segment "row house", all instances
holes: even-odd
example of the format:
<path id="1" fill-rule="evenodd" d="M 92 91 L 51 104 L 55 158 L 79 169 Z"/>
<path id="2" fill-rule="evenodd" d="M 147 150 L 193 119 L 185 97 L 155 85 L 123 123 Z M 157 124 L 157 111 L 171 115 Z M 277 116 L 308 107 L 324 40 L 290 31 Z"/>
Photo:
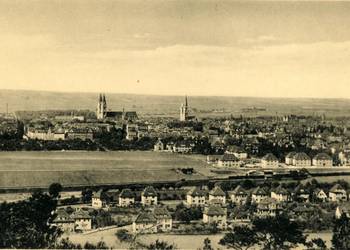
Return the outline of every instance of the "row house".
<path id="1" fill-rule="evenodd" d="M 89 214 L 88 211 L 82 210 L 84 209 L 79 209 L 75 211 L 71 214 L 69 214 L 63 209 L 58 209 L 56 212 L 56 217 L 53 222 L 52 224 L 56 226 L 65 232 L 82 231 L 87 231 L 92 229 L 92 218 Z"/>
<path id="2" fill-rule="evenodd" d="M 287 165 L 291 165 L 297 167 L 310 167 L 311 165 L 311 159 L 306 153 L 302 152 L 297 152 L 299 153 L 294 152 L 290 152 L 286 157 L 286 163 Z"/>
<path id="3" fill-rule="evenodd" d="M 312 161 L 312 165 L 318 167 L 332 167 L 333 165 L 333 159 L 328 154 L 324 153 L 319 153 L 314 157 Z"/>

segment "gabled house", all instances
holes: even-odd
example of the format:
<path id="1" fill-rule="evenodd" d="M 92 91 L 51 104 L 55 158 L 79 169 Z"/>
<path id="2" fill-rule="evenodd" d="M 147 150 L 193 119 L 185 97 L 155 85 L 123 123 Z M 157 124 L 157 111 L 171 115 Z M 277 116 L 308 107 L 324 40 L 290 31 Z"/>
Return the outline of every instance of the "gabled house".
<path id="1" fill-rule="evenodd" d="M 207 194 L 208 196 L 208 191 L 200 188 L 198 187 L 194 187 L 187 193 L 186 198 L 187 205 L 192 206 L 204 206 L 206 202 Z"/>
<path id="2" fill-rule="evenodd" d="M 338 220 L 340 218 L 343 213 L 349 218 L 350 218 L 350 203 L 343 203 L 339 205 L 338 205 L 335 212 L 335 216 Z"/>
<path id="3" fill-rule="evenodd" d="M 249 195 L 247 191 L 243 189 L 239 184 L 232 192 L 229 192 L 229 197 L 230 195 L 231 202 L 237 205 L 243 205 L 247 202 L 248 198 Z"/>
<path id="4" fill-rule="evenodd" d="M 92 199 L 92 207 L 95 208 L 102 208 L 107 206 L 109 198 L 108 197 L 106 193 L 101 189 L 93 194 Z"/>
<path id="5" fill-rule="evenodd" d="M 295 152 L 289 152 L 285 157 L 285 161 L 286 165 L 293 165 L 293 161 L 294 155 L 297 153 Z"/>
<path id="6" fill-rule="evenodd" d="M 207 224 L 211 224 L 216 223 L 217 227 L 221 229 L 225 229 L 227 226 L 227 209 L 219 205 L 209 205 L 204 208 L 203 215 L 203 223 Z"/>
<path id="7" fill-rule="evenodd" d="M 255 215 L 260 218 L 273 217 L 274 217 L 281 213 L 282 211 L 282 206 L 280 202 L 275 199 L 271 198 L 267 198 L 259 203 L 257 206 L 256 212 Z"/>
<path id="8" fill-rule="evenodd" d="M 151 186 L 149 186 L 145 188 L 141 194 L 141 204 L 144 206 L 153 206 L 158 204 L 158 198 L 156 190 Z"/>
<path id="9" fill-rule="evenodd" d="M 88 211 L 86 211 L 82 209 L 77 209 L 71 216 L 71 217 L 75 222 L 75 230 L 86 231 L 91 230 L 92 228 L 92 218 L 89 214 Z"/>
<path id="10" fill-rule="evenodd" d="M 224 191 L 218 186 L 215 186 L 209 193 L 209 201 L 211 201 L 215 200 L 219 202 L 220 203 L 225 204 L 226 202 L 226 195 Z"/>
<path id="11" fill-rule="evenodd" d="M 153 212 L 154 215 L 157 220 L 157 230 L 163 232 L 168 232 L 172 230 L 172 217 L 167 209 L 163 207 L 156 207 Z"/>
<path id="12" fill-rule="evenodd" d="M 323 202 L 327 201 L 328 197 L 325 191 L 321 189 L 318 188 L 314 190 L 313 194 L 314 198 L 318 200 L 319 201 Z"/>
<path id="13" fill-rule="evenodd" d="M 63 209 L 58 209 L 56 212 L 56 218 L 54 219 L 52 224 L 59 228 L 64 232 L 73 232 L 75 229 L 75 220 Z"/>
<path id="14" fill-rule="evenodd" d="M 135 196 L 133 192 L 129 189 L 123 189 L 119 195 L 119 204 L 117 204 L 121 207 L 125 207 L 132 206 L 135 204 Z"/>
<path id="15" fill-rule="evenodd" d="M 263 188 L 259 187 L 258 187 L 254 189 L 252 193 L 252 203 L 254 203 L 258 204 L 264 200 L 265 200 L 270 197 L 269 196 L 268 192 Z"/>
<path id="16" fill-rule="evenodd" d="M 292 165 L 296 167 L 310 167 L 311 165 L 311 159 L 306 153 L 302 152 L 299 152 L 295 154 L 292 161 Z"/>
<path id="17" fill-rule="evenodd" d="M 336 184 L 330 189 L 329 194 L 329 200 L 333 202 L 340 202 L 347 201 L 347 193 L 345 189 L 339 184 Z"/>
<path id="18" fill-rule="evenodd" d="M 157 219 L 153 213 L 149 212 L 141 212 L 136 218 L 133 223 L 133 232 L 142 234 L 145 233 L 157 233 L 158 229 L 157 223 Z"/>
<path id="19" fill-rule="evenodd" d="M 274 199 L 279 202 L 286 202 L 290 200 L 290 193 L 287 189 L 283 188 L 280 184 L 275 190 L 274 188 L 271 192 L 271 198 Z"/>
<path id="20" fill-rule="evenodd" d="M 292 195 L 294 200 L 297 201 L 305 202 L 309 202 L 310 200 L 310 193 L 304 188 L 302 184 L 299 184 L 293 191 Z"/>

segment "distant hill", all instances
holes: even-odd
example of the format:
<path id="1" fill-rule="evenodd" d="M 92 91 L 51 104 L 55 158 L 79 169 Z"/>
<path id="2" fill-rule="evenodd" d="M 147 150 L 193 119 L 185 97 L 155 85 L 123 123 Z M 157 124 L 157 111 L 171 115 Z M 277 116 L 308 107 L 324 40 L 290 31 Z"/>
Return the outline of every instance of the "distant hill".
<path id="1" fill-rule="evenodd" d="M 350 99 L 325 99 L 303 98 L 265 98 L 243 97 L 217 97 L 189 96 L 189 105 L 194 110 L 196 115 L 203 116 L 209 113 L 213 115 L 238 115 L 242 114 L 247 115 L 264 115 L 269 114 L 273 115 L 278 114 L 325 114 L 331 116 L 350 116 Z M 0 90 L 0 112 L 6 112 L 6 103 L 8 103 L 10 112 L 22 110 L 43 110 L 54 109 L 58 110 L 67 109 L 84 109 L 95 110 L 98 98 L 98 93 L 73 93 L 17 90 Z M 141 114 L 154 114 L 177 115 L 181 104 L 184 100 L 184 96 L 167 96 L 147 95 L 125 94 L 106 93 L 108 108 L 114 110 L 134 110 Z"/>

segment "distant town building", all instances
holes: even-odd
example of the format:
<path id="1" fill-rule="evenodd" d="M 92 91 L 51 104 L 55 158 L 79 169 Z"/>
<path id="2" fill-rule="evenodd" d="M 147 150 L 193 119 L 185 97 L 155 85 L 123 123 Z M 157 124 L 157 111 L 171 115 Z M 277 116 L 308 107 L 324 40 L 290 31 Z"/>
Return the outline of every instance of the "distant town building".
<path id="1" fill-rule="evenodd" d="M 134 111 L 109 111 L 107 107 L 107 103 L 106 99 L 105 94 L 100 94 L 99 97 L 98 103 L 97 105 L 96 116 L 98 120 L 103 120 L 108 119 L 116 121 L 133 121 L 137 119 L 138 119 L 137 113 Z"/>
<path id="2" fill-rule="evenodd" d="M 93 194 L 92 199 L 92 207 L 95 208 L 101 208 L 106 207 L 108 201 L 108 197 L 105 192 L 104 193 L 102 189 Z"/>
<path id="3" fill-rule="evenodd" d="M 248 192 L 245 190 L 239 185 L 231 192 L 229 192 L 229 197 L 230 195 L 231 202 L 237 205 L 243 205 L 247 202 L 248 198 Z"/>
<path id="4" fill-rule="evenodd" d="M 153 212 L 154 215 L 157 220 L 157 231 L 166 232 L 170 232 L 172 229 L 172 223 L 173 225 L 172 217 L 168 210 L 164 207 L 156 207 Z"/>
<path id="5" fill-rule="evenodd" d="M 313 163 L 312 165 L 316 167 L 331 167 L 333 166 L 333 162 L 332 157 L 325 153 L 319 153 L 313 158 L 312 163 Z"/>
<path id="6" fill-rule="evenodd" d="M 191 120 L 195 118 L 194 116 L 190 116 L 189 111 L 190 113 L 190 109 L 188 104 L 187 95 L 185 98 L 185 104 L 181 104 L 180 111 L 180 121 L 187 121 Z"/>
<path id="7" fill-rule="evenodd" d="M 270 196 L 269 195 L 265 189 L 260 187 L 258 187 L 254 189 L 252 193 L 252 203 L 257 203 L 257 204 L 266 199 Z"/>
<path id="8" fill-rule="evenodd" d="M 299 152 L 295 154 L 292 161 L 292 165 L 298 167 L 310 167 L 311 165 L 311 159 L 306 153 L 302 152 Z"/>
<path id="9" fill-rule="evenodd" d="M 133 223 L 133 232 L 136 233 L 144 234 L 149 233 L 157 233 L 158 229 L 157 224 L 157 219 L 153 213 L 149 212 L 141 212 L 136 218 Z"/>
<path id="10" fill-rule="evenodd" d="M 261 166 L 265 168 L 270 168 L 270 167 L 274 168 L 279 166 L 279 162 L 276 156 L 275 156 L 271 153 L 269 153 L 265 155 L 261 160 Z"/>
<path id="11" fill-rule="evenodd" d="M 223 156 L 219 158 L 218 162 L 218 166 L 223 167 L 239 167 L 241 164 L 240 160 L 233 154 L 224 153 L 224 155 Z"/>
<path id="12" fill-rule="evenodd" d="M 290 194 L 288 190 L 284 188 L 280 185 L 275 190 L 274 188 L 271 192 L 271 198 L 272 198 L 279 202 L 286 202 L 290 200 Z"/>
<path id="13" fill-rule="evenodd" d="M 273 217 L 275 217 L 282 212 L 282 207 L 281 203 L 277 200 L 272 198 L 267 198 L 259 203 L 257 206 L 257 207 L 255 215 L 260 218 Z"/>

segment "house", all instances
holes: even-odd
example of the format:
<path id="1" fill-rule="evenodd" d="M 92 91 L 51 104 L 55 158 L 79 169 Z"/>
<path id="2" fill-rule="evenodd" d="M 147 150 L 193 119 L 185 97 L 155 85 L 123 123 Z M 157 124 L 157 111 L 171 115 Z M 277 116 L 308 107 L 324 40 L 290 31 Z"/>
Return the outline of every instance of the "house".
<path id="1" fill-rule="evenodd" d="M 93 194 L 92 199 L 92 207 L 95 208 L 99 209 L 100 208 L 106 207 L 109 199 L 108 198 L 107 194 L 101 189 Z"/>
<path id="2" fill-rule="evenodd" d="M 75 223 L 75 230 L 84 231 L 91 230 L 92 228 L 92 218 L 89 214 L 88 211 L 86 211 L 82 209 L 79 209 L 74 212 L 73 212 L 72 216 L 71 216 Z"/>
<path id="3" fill-rule="evenodd" d="M 229 154 L 225 153 L 221 158 L 219 158 L 218 162 L 218 166 L 223 167 L 238 167 L 242 164 L 241 163 L 238 158 L 234 155 L 233 154 Z"/>
<path id="4" fill-rule="evenodd" d="M 304 185 L 299 184 L 293 191 L 292 195 L 294 199 L 294 200 L 304 202 L 309 202 L 310 200 L 310 195 L 308 191 L 302 186 Z"/>
<path id="5" fill-rule="evenodd" d="M 225 229 L 227 226 L 227 209 L 219 205 L 209 205 L 204 208 L 203 215 L 203 223 L 207 224 L 211 224 L 215 223 L 220 229 Z"/>
<path id="6" fill-rule="evenodd" d="M 226 202 L 226 195 L 224 191 L 218 186 L 215 186 L 209 193 L 209 201 L 211 201 L 215 200 L 222 204 L 225 204 Z"/>
<path id="7" fill-rule="evenodd" d="M 126 139 L 129 140 L 134 140 L 138 138 L 138 128 L 137 124 L 128 123 L 126 127 Z"/>
<path id="8" fill-rule="evenodd" d="M 266 154 L 261 160 L 261 166 L 267 168 L 274 167 L 272 168 L 277 167 L 278 167 L 279 163 L 278 159 L 273 154 L 269 153 L 270 154 Z"/>
<path id="9" fill-rule="evenodd" d="M 217 164 L 219 160 L 222 156 L 220 155 L 207 155 L 207 163 L 210 164 Z"/>
<path id="10" fill-rule="evenodd" d="M 292 161 L 292 165 L 298 167 L 310 167 L 311 165 L 311 159 L 306 153 L 302 152 L 299 152 L 295 154 Z"/>
<path id="11" fill-rule="evenodd" d="M 282 206 L 280 202 L 275 199 L 271 198 L 267 198 L 259 203 L 257 206 L 256 212 L 255 215 L 260 218 L 273 217 L 274 217 L 281 213 L 282 211 Z"/>
<path id="12" fill-rule="evenodd" d="M 160 140 L 159 140 L 155 143 L 154 147 L 154 151 L 163 151 L 164 149 L 164 143 Z"/>
<path id="13" fill-rule="evenodd" d="M 258 187 L 254 189 L 252 193 L 252 203 L 256 203 L 258 204 L 264 200 L 268 198 L 269 198 L 269 194 L 268 193 L 264 188 Z"/>
<path id="14" fill-rule="evenodd" d="M 284 188 L 280 185 L 275 190 L 274 188 L 271 192 L 271 198 L 274 199 L 279 202 L 286 202 L 290 200 L 290 194 L 288 190 Z"/>
<path id="15" fill-rule="evenodd" d="M 79 139 L 84 141 L 87 140 L 93 140 L 93 132 L 91 129 L 87 128 L 72 128 L 67 131 L 67 138 L 68 140 L 72 140 Z"/>
<path id="16" fill-rule="evenodd" d="M 339 205 L 338 205 L 335 212 L 335 216 L 338 220 L 340 218 L 343 213 L 345 213 L 345 214 L 349 219 L 350 217 L 350 203 L 343 203 Z"/>
<path id="17" fill-rule="evenodd" d="M 119 206 L 122 207 L 126 207 L 131 206 L 135 204 L 135 197 L 133 192 L 129 189 L 123 189 L 119 195 Z"/>
<path id="18" fill-rule="evenodd" d="M 332 167 L 333 165 L 333 161 L 331 157 L 327 154 L 325 153 L 319 153 L 314 157 L 312 161 L 312 165 L 316 167 Z"/>
<path id="19" fill-rule="evenodd" d="M 323 191 L 325 190 L 319 189 L 318 188 L 314 190 L 313 194 L 316 199 L 317 200 L 323 202 L 327 201 L 328 197 L 326 193 Z"/>
<path id="20" fill-rule="evenodd" d="M 248 192 L 243 189 L 239 184 L 232 192 L 229 192 L 229 195 L 232 202 L 233 203 L 237 205 L 243 205 L 247 202 L 248 198 Z"/>
<path id="21" fill-rule="evenodd" d="M 294 155 L 297 153 L 295 152 L 289 152 L 285 157 L 285 164 L 288 165 L 293 165 L 293 161 Z"/>
<path id="22" fill-rule="evenodd" d="M 187 141 L 181 141 L 183 142 L 179 142 L 175 143 L 174 148 L 173 146 L 173 151 L 179 153 L 191 153 L 193 149 L 194 145 L 195 146 L 194 144 Z"/>
<path id="23" fill-rule="evenodd" d="M 248 156 L 247 152 L 240 148 L 236 146 L 228 146 L 225 152 L 227 154 L 232 154 L 237 158 L 240 160 L 244 160 L 248 158 Z"/>
<path id="24" fill-rule="evenodd" d="M 347 201 L 347 193 L 345 189 L 339 184 L 336 184 L 330 189 L 329 194 L 329 200 L 333 202 L 340 202 Z"/>
<path id="25" fill-rule="evenodd" d="M 73 232 L 75 229 L 75 220 L 63 209 L 58 209 L 56 212 L 56 218 L 54 219 L 52 224 L 59 228 L 64 232 Z"/>
<path id="26" fill-rule="evenodd" d="M 118 189 L 109 189 L 106 193 L 107 196 L 110 203 L 118 203 L 120 192 Z"/>
<path id="27" fill-rule="evenodd" d="M 157 233 L 158 229 L 157 224 L 157 219 L 153 213 L 149 212 L 141 212 L 136 218 L 133 223 L 133 232 L 142 234 L 143 233 Z"/>
<path id="28" fill-rule="evenodd" d="M 344 166 L 349 165 L 350 163 L 350 152 L 340 152 L 338 155 L 339 161 L 340 159 L 340 164 Z"/>
<path id="29" fill-rule="evenodd" d="M 158 201 L 157 193 L 155 189 L 151 186 L 149 186 L 145 188 L 141 194 L 141 204 L 144 206 L 150 206 L 157 205 Z"/>
<path id="30" fill-rule="evenodd" d="M 172 217 L 167 209 L 163 207 L 156 207 L 153 212 L 154 215 L 157 220 L 157 230 L 163 232 L 168 232 L 172 230 Z"/>
<path id="31" fill-rule="evenodd" d="M 187 205 L 190 206 L 204 206 L 206 202 L 206 198 L 208 193 L 208 191 L 200 188 L 198 187 L 194 187 L 187 193 L 186 197 Z"/>

